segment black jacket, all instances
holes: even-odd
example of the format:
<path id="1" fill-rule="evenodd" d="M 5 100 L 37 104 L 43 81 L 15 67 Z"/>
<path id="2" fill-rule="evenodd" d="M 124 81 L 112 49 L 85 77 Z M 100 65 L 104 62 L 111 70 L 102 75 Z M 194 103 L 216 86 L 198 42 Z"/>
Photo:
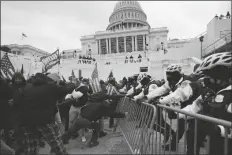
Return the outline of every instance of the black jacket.
<path id="1" fill-rule="evenodd" d="M 71 85 L 60 86 L 58 85 L 51 79 L 45 75 L 40 73 L 37 73 L 26 85 L 23 92 L 22 93 L 18 93 L 14 98 L 15 106 L 17 106 L 20 112 L 19 119 L 20 126 L 21 125 L 31 126 L 35 126 L 44 125 L 50 123 L 54 120 L 55 113 L 57 100 L 61 97 L 65 95 L 73 88 Z"/>
<path id="2" fill-rule="evenodd" d="M 102 102 L 108 99 L 113 100 L 118 100 L 122 97 L 126 95 L 109 95 L 104 92 L 97 92 L 99 93 L 91 94 L 89 97 L 89 102 L 91 103 L 92 102 L 93 103 L 98 102 Z"/>
<path id="3" fill-rule="evenodd" d="M 106 116 L 114 118 L 121 118 L 125 117 L 125 114 L 120 112 L 116 112 L 108 105 L 109 103 L 102 102 L 99 102 L 95 103 L 89 104 L 83 107 L 82 106 L 81 113 L 82 117 L 83 117 L 89 120 L 90 121 L 96 121 Z"/>
<path id="4" fill-rule="evenodd" d="M 186 81 L 190 81 L 190 85 L 193 91 L 193 95 L 190 98 L 190 99 L 181 103 L 181 109 L 187 106 L 187 105 L 191 105 L 193 102 L 194 101 L 202 94 L 204 89 L 202 84 L 200 84 L 202 83 L 198 81 L 194 81 L 196 80 L 192 78 L 192 77 L 184 75 L 183 78 L 183 80 L 171 90 L 174 92 L 184 81 L 188 80 Z"/>
<path id="5" fill-rule="evenodd" d="M 13 93 L 11 88 L 7 82 L 7 81 L 3 79 L 0 76 L 0 129 L 4 128 L 7 123 L 8 125 L 9 119 L 12 113 L 12 109 L 10 105 L 9 106 L 8 101 L 13 97 Z"/>

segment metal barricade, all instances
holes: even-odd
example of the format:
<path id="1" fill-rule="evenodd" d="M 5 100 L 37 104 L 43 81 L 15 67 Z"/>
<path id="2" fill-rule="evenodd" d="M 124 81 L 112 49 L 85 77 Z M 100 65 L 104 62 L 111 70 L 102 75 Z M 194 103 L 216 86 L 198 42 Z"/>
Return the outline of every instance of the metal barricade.
<path id="1" fill-rule="evenodd" d="M 151 129 L 155 121 L 156 113 L 156 107 L 150 104 L 144 103 L 137 103 L 130 99 L 126 97 L 121 100 L 121 101 L 118 105 L 116 111 L 125 112 L 127 112 L 127 116 L 126 119 L 117 120 L 117 122 L 114 131 L 116 131 L 117 125 L 118 125 L 122 133 L 128 144 L 130 149 L 133 154 L 151 154 L 153 150 L 150 146 L 153 146 L 149 143 L 153 142 L 151 138 L 152 138 L 153 130 Z"/>
<path id="2" fill-rule="evenodd" d="M 116 111 L 125 112 L 129 112 L 126 119 L 117 120 L 116 126 L 113 131 L 115 131 L 118 125 L 131 150 L 133 154 L 185 154 L 189 155 L 204 154 L 209 154 L 210 147 L 216 147 L 215 146 L 215 142 L 218 143 L 217 148 L 215 153 L 218 153 L 228 155 L 232 149 L 231 150 L 232 142 L 232 122 L 227 121 L 199 114 L 195 114 L 184 111 L 180 109 L 174 108 L 159 104 L 155 106 L 147 103 L 137 103 L 130 99 L 125 97 L 121 101 L 118 105 Z M 210 133 L 210 131 L 214 131 L 216 125 L 222 125 L 225 129 L 225 138 L 218 135 Z M 175 118 L 169 118 L 169 113 L 171 116 L 171 112 Z M 215 135 L 217 139 L 220 141 L 215 141 Z M 201 146 L 203 142 L 206 146 Z M 209 145 L 214 143 L 214 146 Z M 211 136 L 209 135 L 213 135 L 213 140 Z M 171 145 L 164 145 L 165 143 Z M 182 117 L 180 118 L 180 114 Z"/>
<path id="3" fill-rule="evenodd" d="M 154 127 L 154 131 L 155 139 L 153 139 L 155 146 L 153 146 L 155 154 L 177 154 L 175 153 L 182 154 L 192 155 L 201 154 L 218 154 L 222 155 L 223 154 L 227 155 L 232 152 L 227 152 L 232 150 L 231 147 L 232 145 L 231 132 L 229 136 L 229 131 L 232 132 L 232 122 L 227 121 L 199 114 L 195 114 L 184 111 L 180 109 L 170 107 L 163 105 L 156 105 L 157 109 L 156 116 L 156 121 Z M 216 129 L 217 125 L 222 125 L 225 129 L 225 137 L 221 137 L 221 135 L 217 135 L 218 133 Z M 216 151 L 212 152 L 213 147 L 217 147 Z M 168 115 L 174 115 L 170 120 L 168 117 Z M 165 142 L 170 145 L 163 145 Z M 180 114 L 182 117 L 180 118 Z M 205 144 L 205 146 L 201 146 Z M 230 138 L 227 137 L 230 136 Z"/>

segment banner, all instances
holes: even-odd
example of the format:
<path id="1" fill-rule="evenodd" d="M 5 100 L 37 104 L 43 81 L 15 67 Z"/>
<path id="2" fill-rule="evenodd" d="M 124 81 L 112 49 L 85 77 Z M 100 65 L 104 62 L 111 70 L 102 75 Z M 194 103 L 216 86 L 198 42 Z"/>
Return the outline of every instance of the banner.
<path id="1" fill-rule="evenodd" d="M 43 67 L 44 71 L 45 72 L 46 72 L 50 69 L 57 64 L 61 63 L 60 62 L 59 50 L 58 48 L 55 52 L 50 55 L 49 55 L 45 57 L 41 57 L 40 60 L 44 65 Z"/>

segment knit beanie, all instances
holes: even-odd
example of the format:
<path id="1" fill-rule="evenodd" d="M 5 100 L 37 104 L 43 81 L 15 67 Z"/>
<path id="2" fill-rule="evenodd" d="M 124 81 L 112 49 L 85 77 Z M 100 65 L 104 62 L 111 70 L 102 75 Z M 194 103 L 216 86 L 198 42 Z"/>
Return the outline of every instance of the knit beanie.
<path id="1" fill-rule="evenodd" d="M 60 76 L 56 73 L 53 73 L 46 75 L 54 81 L 57 82 L 61 81 L 60 80 Z"/>

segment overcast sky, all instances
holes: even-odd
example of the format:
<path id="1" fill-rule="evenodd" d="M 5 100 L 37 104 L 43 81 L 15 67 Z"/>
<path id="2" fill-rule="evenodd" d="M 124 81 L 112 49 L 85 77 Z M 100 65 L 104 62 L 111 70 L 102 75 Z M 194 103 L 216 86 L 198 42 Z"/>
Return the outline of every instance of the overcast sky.
<path id="1" fill-rule="evenodd" d="M 109 23 L 109 18 L 117 1 L 52 1 L 48 2 L 44 1 L 27 1 L 21 2 L 5 1 L 1 1 L 1 44 L 28 44 L 46 51 L 50 53 L 55 51 L 58 46 L 61 50 L 81 48 L 80 36 L 93 34 L 97 31 L 104 31 Z M 169 31 L 168 38 L 181 38 L 179 39 L 194 37 L 206 31 L 206 25 L 216 14 L 221 15 L 221 14 L 225 15 L 227 11 L 231 10 L 231 1 L 192 1 L 184 2 L 170 1 L 172 2 L 164 1 L 139 1 L 148 18 L 148 22 L 152 28 L 161 27 L 168 27 Z M 29 38 L 22 40 L 22 33 L 26 34 Z"/>

